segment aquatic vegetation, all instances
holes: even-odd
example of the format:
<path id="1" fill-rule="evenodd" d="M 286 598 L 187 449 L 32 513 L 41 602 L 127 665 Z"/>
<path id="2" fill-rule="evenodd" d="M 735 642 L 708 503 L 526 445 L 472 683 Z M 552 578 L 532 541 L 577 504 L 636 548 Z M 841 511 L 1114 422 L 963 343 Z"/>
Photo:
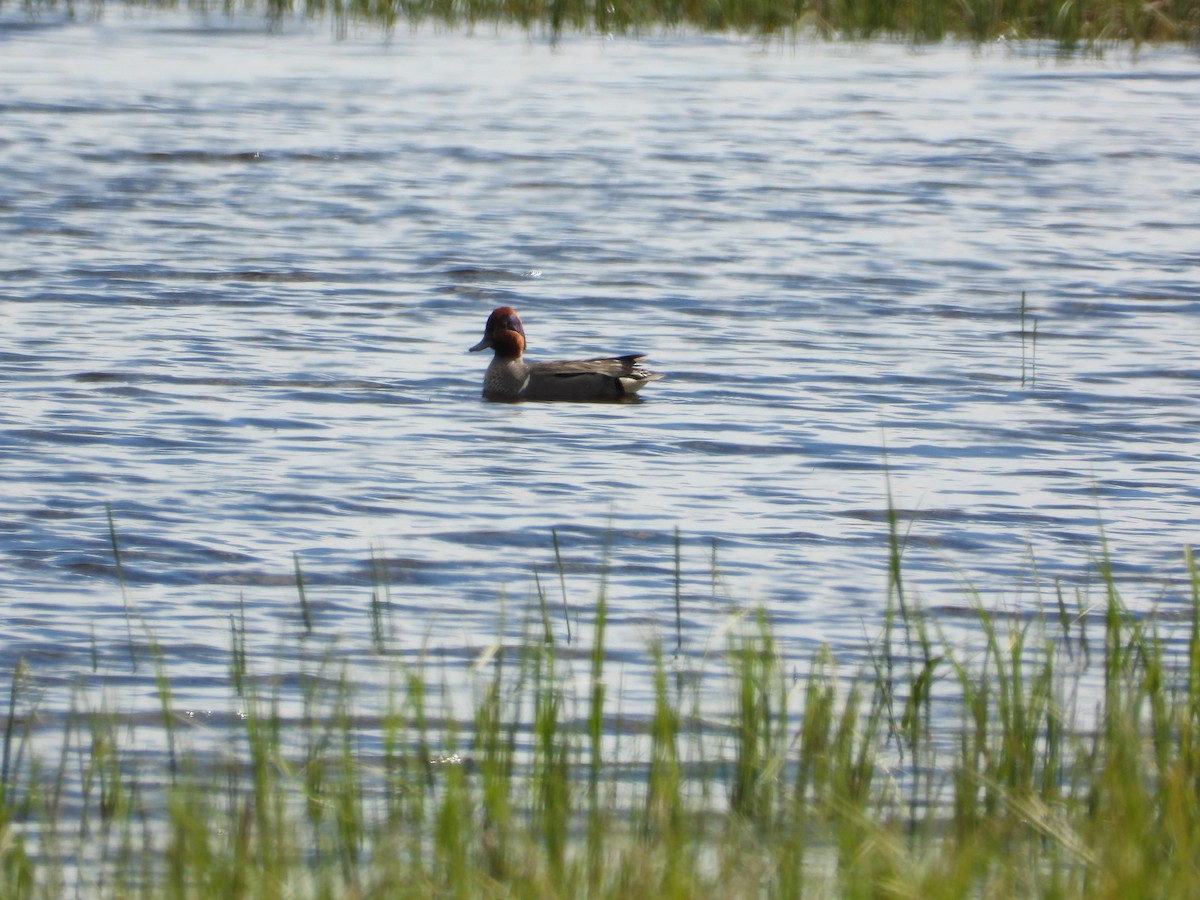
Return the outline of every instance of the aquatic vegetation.
<path id="1" fill-rule="evenodd" d="M 1036 370 L 1037 332 L 1038 324 L 1037 319 L 1028 314 L 1029 310 L 1025 291 L 1022 290 L 1020 306 L 1021 373 L 1021 382 L 1022 388 L 1028 384 L 1031 388 L 1036 385 Z M 1032 330 L 1027 329 L 1027 317 L 1031 320 Z"/>
<path id="2" fill-rule="evenodd" d="M 230 15 L 236 13 L 266 14 L 277 22 L 295 16 L 330 17 L 339 22 L 361 21 L 391 29 L 401 23 L 416 25 L 427 22 L 456 27 L 472 27 L 482 24 L 511 24 L 556 36 L 569 31 L 628 34 L 678 28 L 771 35 L 817 35 L 833 39 L 898 38 L 927 42 L 951 38 L 975 41 L 1040 39 L 1054 41 L 1064 48 L 1091 47 L 1117 42 L 1200 42 L 1200 0 L 1163 0 L 1151 3 L 1122 0 L 604 0 L 351 0 L 347 2 L 279 0 L 239 3 L 234 0 L 189 0 L 187 9 Z M 102 0 L 24 0 L 23 7 L 32 14 L 63 7 L 72 15 L 94 15 L 105 6 Z M 159 0 L 130 0 L 129 6 L 163 7 L 182 4 Z"/>
<path id="3" fill-rule="evenodd" d="M 653 700 L 641 717 L 625 717 L 615 699 L 604 577 L 587 604 L 569 604 L 561 566 L 562 606 L 576 627 L 574 641 L 562 641 L 539 587 L 524 641 L 498 639 L 471 664 L 470 697 L 458 695 L 421 665 L 387 652 L 391 630 L 385 586 L 377 585 L 367 614 L 385 689 L 363 694 L 331 645 L 310 671 L 269 674 L 257 670 L 242 613 L 230 617 L 229 696 L 238 714 L 199 726 L 177 704 L 167 655 L 148 636 L 143 648 L 153 670 L 160 715 L 134 719 L 81 690 L 68 714 L 55 718 L 40 708 L 37 675 L 21 662 L 10 677 L 0 770 L 0 895 L 7 897 L 114 897 L 671 896 L 1178 897 L 1195 885 L 1200 859 L 1200 572 L 1186 554 L 1191 610 L 1174 620 L 1135 614 L 1126 607 L 1106 555 L 1098 560 L 1098 597 L 1068 597 L 1056 589 L 1047 603 L 1021 613 L 997 614 L 971 599 L 981 641 L 972 649 L 952 645 L 903 580 L 903 536 L 895 516 L 889 521 L 889 597 L 865 664 L 849 671 L 830 646 L 817 649 L 802 672 L 791 668 L 763 609 L 733 611 L 702 666 L 669 654 L 658 637 L 647 638 Z M 298 577 L 297 642 L 312 641 L 310 610 Z"/>

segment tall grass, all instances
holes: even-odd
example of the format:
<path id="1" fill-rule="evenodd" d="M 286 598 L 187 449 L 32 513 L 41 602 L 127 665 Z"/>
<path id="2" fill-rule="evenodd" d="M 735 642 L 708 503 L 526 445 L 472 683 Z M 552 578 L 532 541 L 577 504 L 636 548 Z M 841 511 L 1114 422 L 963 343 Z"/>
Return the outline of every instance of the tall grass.
<path id="1" fill-rule="evenodd" d="M 364 695 L 331 648 L 298 683 L 254 669 L 241 614 L 230 620 L 229 697 L 239 712 L 207 741 L 175 706 L 167 654 L 149 642 L 161 714 L 157 722 L 137 721 L 81 694 L 65 716 L 43 715 L 34 674 L 21 662 L 9 676 L 0 771 L 0 897 L 28 897 L 742 897 L 1188 897 L 1200 878 L 1200 573 L 1186 553 L 1190 615 L 1170 626 L 1127 609 L 1106 554 L 1097 562 L 1101 597 L 1054 597 L 1052 609 L 998 616 L 972 598 L 981 640 L 973 651 L 952 646 L 902 581 L 903 535 L 891 521 L 891 596 L 865 664 L 851 671 L 825 646 L 796 670 L 763 609 L 738 609 L 723 626 L 723 645 L 697 670 L 684 673 L 657 637 L 648 640 L 652 700 L 643 720 L 622 719 L 610 691 L 605 582 L 576 623 L 577 647 L 557 646 L 543 601 L 520 642 L 498 641 L 476 660 L 469 715 L 450 713 L 463 700 L 416 662 L 381 652 L 374 659 L 391 686 Z M 377 595 L 368 612 L 373 636 L 387 635 L 391 625 Z M 148 732 L 163 751 L 144 751 Z M 307 620 L 295 639 L 312 641 Z"/>
<path id="2" fill-rule="evenodd" d="M 366 22 L 389 30 L 404 22 L 414 26 L 427 22 L 467 28 L 482 24 L 512 25 L 557 36 L 570 31 L 626 34 L 678 28 L 749 33 L 758 35 L 813 34 L 829 38 L 899 38 L 923 42 L 952 38 L 980 42 L 998 39 L 1049 39 L 1063 47 L 1096 46 L 1119 41 L 1200 43 L 1200 0 L 896 0 L 185 0 L 188 9 L 229 15 L 240 12 L 265 14 L 278 23 L 295 16 L 330 17 L 343 28 L 351 21 Z M 35 15 L 62 8 L 72 15 L 97 15 L 106 6 L 104 0 L 22 0 L 21 7 Z M 125 6 L 163 7 L 184 4 L 183 0 L 125 0 Z"/>

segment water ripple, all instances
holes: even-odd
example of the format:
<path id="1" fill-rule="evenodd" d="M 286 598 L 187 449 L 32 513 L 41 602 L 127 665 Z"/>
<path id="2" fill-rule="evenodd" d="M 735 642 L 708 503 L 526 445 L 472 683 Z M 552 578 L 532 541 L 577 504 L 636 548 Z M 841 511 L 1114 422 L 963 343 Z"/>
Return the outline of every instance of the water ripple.
<path id="1" fill-rule="evenodd" d="M 1135 610 L 1178 611 L 1190 601 L 1178 572 L 1182 547 L 1196 541 L 1198 223 L 1191 213 L 1200 130 L 1189 91 L 1199 77 L 1191 54 L 1145 50 L 1135 64 L 1030 59 L 1000 52 L 863 46 L 848 54 L 820 45 L 777 54 L 731 41 L 565 42 L 553 54 L 513 36 L 410 35 L 385 45 L 237 29 L 205 34 L 200 56 L 189 22 L 6 28 L 0 201 L 1 371 L 7 393 L 0 419 L 6 493 L 0 532 L 13 635 L 1 661 L 33 659 L 49 683 L 65 683 L 98 660 L 145 692 L 149 675 L 128 675 L 130 611 L 186 665 L 181 693 L 212 701 L 227 672 L 228 616 L 241 614 L 275 648 L 298 628 L 299 581 L 323 634 L 363 673 L 376 666 L 368 608 L 386 593 L 400 656 L 438 647 L 438 665 L 458 672 L 499 635 L 514 641 L 547 599 L 557 631 L 586 621 L 603 590 L 635 715 L 650 636 L 675 629 L 677 590 L 686 651 L 702 655 L 737 606 L 763 602 L 795 657 L 828 639 L 856 661 L 886 598 L 890 496 L 903 531 L 907 580 L 941 616 L 962 617 L 966 582 L 999 606 L 1037 575 L 1086 593 L 1106 539 Z M 484 359 L 467 353 L 494 305 L 521 308 L 535 359 L 643 351 L 665 375 L 636 406 L 488 405 L 479 400 Z"/>

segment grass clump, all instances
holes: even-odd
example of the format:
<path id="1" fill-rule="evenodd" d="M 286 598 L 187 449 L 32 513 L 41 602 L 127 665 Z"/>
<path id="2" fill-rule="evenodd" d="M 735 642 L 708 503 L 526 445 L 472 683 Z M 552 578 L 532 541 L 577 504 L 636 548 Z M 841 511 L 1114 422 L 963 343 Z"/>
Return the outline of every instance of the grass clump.
<path id="1" fill-rule="evenodd" d="M 255 673 L 240 614 L 232 619 L 229 692 L 236 714 L 200 730 L 176 707 L 165 653 L 151 643 L 159 714 L 131 717 L 79 690 L 69 711 L 56 716 L 42 710 L 37 680 L 22 662 L 10 673 L 0 769 L 0 897 L 95 897 L 879 897 L 1176 897 L 1188 895 L 1200 876 L 1200 578 L 1189 553 L 1190 615 L 1172 629 L 1127 609 L 1105 559 L 1099 565 L 1103 595 L 1093 611 L 1082 597 L 1022 615 L 998 615 L 973 602 L 980 642 L 972 649 L 952 646 L 902 583 L 900 538 L 892 521 L 891 600 L 862 666 L 848 672 L 828 646 L 802 661 L 784 652 L 764 610 L 736 611 L 723 628 L 723 645 L 705 658 L 666 655 L 658 638 L 648 639 L 650 700 L 643 718 L 622 717 L 612 698 L 614 657 L 606 646 L 607 602 L 603 582 L 586 618 L 573 608 L 582 646 L 558 645 L 543 596 L 533 638 L 491 646 L 475 660 L 467 715 L 452 712 L 465 699 L 429 675 L 421 659 L 402 661 L 376 643 L 375 666 L 390 677 L 385 689 L 364 693 L 329 646 L 304 672 L 272 676 Z M 368 612 L 374 643 L 386 632 L 377 596 Z M 305 617 L 300 642 L 312 641 L 313 620 Z"/>

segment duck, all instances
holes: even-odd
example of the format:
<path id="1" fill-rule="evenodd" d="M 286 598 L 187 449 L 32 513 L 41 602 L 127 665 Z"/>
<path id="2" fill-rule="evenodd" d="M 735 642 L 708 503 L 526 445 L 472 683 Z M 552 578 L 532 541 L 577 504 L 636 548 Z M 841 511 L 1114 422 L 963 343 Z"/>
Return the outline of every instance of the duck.
<path id="1" fill-rule="evenodd" d="M 648 370 L 641 364 L 644 354 L 578 360 L 527 363 L 523 358 L 526 342 L 524 329 L 517 311 L 508 305 L 493 310 L 487 321 L 482 339 L 470 349 L 470 353 L 492 348 L 494 356 L 484 375 L 483 396 L 484 400 L 505 402 L 532 401 L 616 401 L 638 399 L 635 394 L 647 384 L 662 378 L 662 374 Z"/>

